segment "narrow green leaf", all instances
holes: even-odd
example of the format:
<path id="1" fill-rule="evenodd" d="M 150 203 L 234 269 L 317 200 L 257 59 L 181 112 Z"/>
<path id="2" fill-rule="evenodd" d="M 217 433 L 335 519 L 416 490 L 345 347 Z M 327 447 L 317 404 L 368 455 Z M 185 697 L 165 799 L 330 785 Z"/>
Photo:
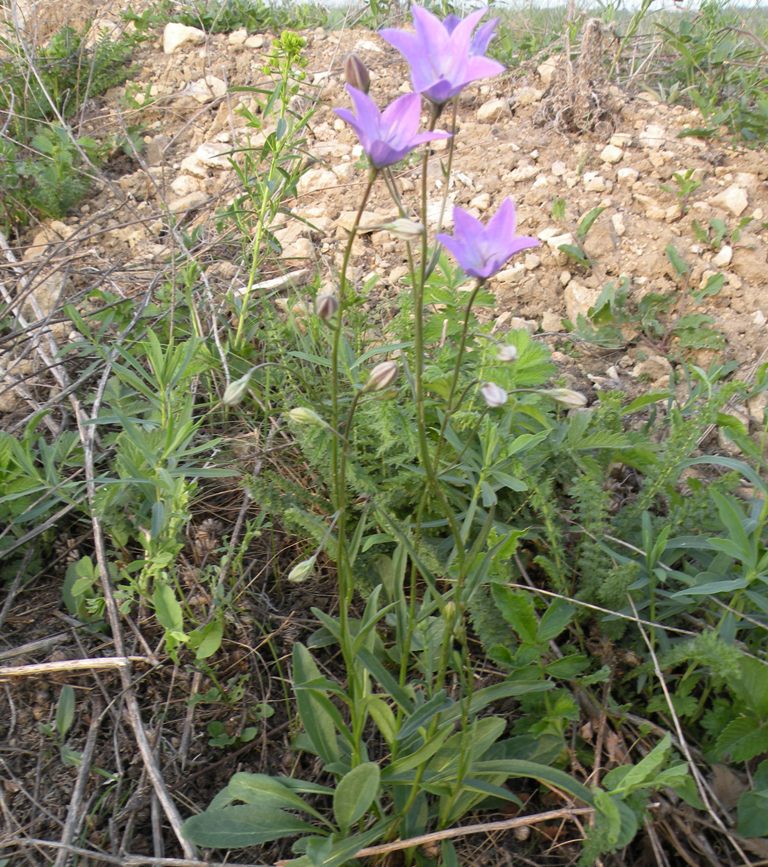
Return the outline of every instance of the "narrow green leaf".
<path id="1" fill-rule="evenodd" d="M 55 723 L 56 730 L 60 738 L 63 739 L 73 724 L 75 715 L 75 690 L 69 685 L 64 685 L 61 691 L 56 710 Z"/>
<path id="2" fill-rule="evenodd" d="M 191 842 L 197 845 L 214 848 L 241 848 L 260 844 L 306 832 L 311 832 L 316 830 L 312 825 L 279 809 L 266 809 L 262 806 L 244 804 L 201 813 L 186 820 L 182 827 L 184 836 Z"/>
<path id="3" fill-rule="evenodd" d="M 351 770 L 340 780 L 334 793 L 333 804 L 334 817 L 342 830 L 347 831 L 364 816 L 377 796 L 381 777 L 381 773 L 378 764 L 371 762 L 367 762 L 357 766 Z"/>

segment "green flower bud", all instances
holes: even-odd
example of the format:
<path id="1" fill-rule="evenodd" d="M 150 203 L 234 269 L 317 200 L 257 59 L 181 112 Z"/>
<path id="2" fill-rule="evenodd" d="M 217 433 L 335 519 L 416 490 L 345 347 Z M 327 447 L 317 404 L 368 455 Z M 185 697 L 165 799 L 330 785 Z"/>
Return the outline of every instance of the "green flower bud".
<path id="1" fill-rule="evenodd" d="M 239 379 L 230 383 L 225 390 L 222 400 L 222 403 L 227 406 L 234 406 L 239 404 L 245 396 L 248 390 L 252 371 L 250 371 Z"/>
<path id="2" fill-rule="evenodd" d="M 398 365 L 393 361 L 384 361 L 374 366 L 371 371 L 368 380 L 365 385 L 364 391 L 381 391 L 387 388 L 395 379 L 398 373 Z"/>
<path id="3" fill-rule="evenodd" d="M 291 583 L 298 584 L 302 583 L 311 577 L 314 571 L 316 557 L 312 556 L 294 566 L 289 573 L 287 580 Z"/>
<path id="4" fill-rule="evenodd" d="M 560 404 L 568 408 L 584 408 L 587 404 L 587 397 L 582 393 L 571 389 L 563 388 L 542 389 L 539 393 L 551 398 Z"/>
<path id="5" fill-rule="evenodd" d="M 421 222 L 416 221 L 405 218 L 399 218 L 386 224 L 382 225 L 382 229 L 399 238 L 406 241 L 411 242 L 419 240 L 424 233 L 425 229 Z"/>
<path id="6" fill-rule="evenodd" d="M 295 423 L 302 425 L 306 425 L 322 427 L 326 426 L 325 421 L 312 409 L 305 407 L 295 407 L 286 413 L 289 418 Z"/>

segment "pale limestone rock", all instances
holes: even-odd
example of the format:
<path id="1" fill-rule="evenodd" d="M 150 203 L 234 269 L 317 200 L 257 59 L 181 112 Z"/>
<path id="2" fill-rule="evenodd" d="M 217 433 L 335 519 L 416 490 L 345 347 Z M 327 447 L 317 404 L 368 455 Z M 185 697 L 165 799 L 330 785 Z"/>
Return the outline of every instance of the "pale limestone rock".
<path id="1" fill-rule="evenodd" d="M 543 230 L 538 234 L 538 238 L 542 241 L 546 243 L 553 252 L 558 253 L 561 245 L 570 245 L 574 244 L 574 238 L 572 234 L 567 232 L 563 233 L 557 228 L 550 227 Z"/>
<path id="2" fill-rule="evenodd" d="M 500 98 L 494 98 L 487 101 L 480 106 L 476 114 L 478 121 L 483 122 L 493 121 L 499 117 L 503 112 L 508 111 L 508 100 Z"/>
<path id="3" fill-rule="evenodd" d="M 529 163 L 525 163 L 518 166 L 509 174 L 509 179 L 514 182 L 519 182 L 529 180 L 537 175 L 539 171 L 538 167 Z"/>
<path id="4" fill-rule="evenodd" d="M 547 310 L 542 314 L 541 323 L 541 330 L 544 332 L 559 332 L 563 330 L 562 317 L 553 311 Z"/>
<path id="5" fill-rule="evenodd" d="M 733 250 L 731 246 L 727 245 L 723 245 L 721 248 L 713 258 L 711 263 L 718 268 L 724 268 L 731 264 L 733 256 Z"/>
<path id="6" fill-rule="evenodd" d="M 615 133 L 609 138 L 609 143 L 616 147 L 623 148 L 628 147 L 632 140 L 632 135 L 625 133 Z"/>
<path id="7" fill-rule="evenodd" d="M 586 316 L 589 310 L 597 301 L 601 293 L 601 289 L 588 287 L 571 280 L 566 287 L 564 293 L 564 298 L 567 316 L 570 321 L 575 323 L 580 315 Z"/>
<path id="8" fill-rule="evenodd" d="M 203 30 L 174 22 L 166 24 L 163 34 L 163 50 L 165 54 L 172 54 L 180 47 L 185 44 L 201 44 L 205 42 L 206 36 Z"/>
<path id="9" fill-rule="evenodd" d="M 531 271 L 535 270 L 541 266 L 541 259 L 536 253 L 530 253 L 525 256 L 524 262 L 524 266 L 526 270 Z"/>
<path id="10" fill-rule="evenodd" d="M 763 391 L 748 401 L 747 407 L 750 419 L 756 424 L 761 426 L 765 423 L 766 413 L 768 410 L 768 392 Z"/>
<path id="11" fill-rule="evenodd" d="M 734 184 L 728 187 L 717 195 L 710 199 L 711 204 L 729 211 L 732 214 L 737 217 L 741 215 L 748 206 L 748 197 L 745 189 Z"/>
<path id="12" fill-rule="evenodd" d="M 524 86 L 517 89 L 514 94 L 514 100 L 517 107 L 522 107 L 534 104 L 540 101 L 543 94 L 543 90 L 528 86 Z"/>
<path id="13" fill-rule="evenodd" d="M 558 67 L 560 61 L 557 56 L 549 58 L 537 67 L 537 73 L 545 90 L 550 86 L 553 77 Z"/>
<path id="14" fill-rule="evenodd" d="M 583 177 L 583 185 L 585 190 L 591 192 L 604 192 L 607 188 L 606 180 L 597 172 L 592 171 L 590 172 L 586 172 Z"/>
<path id="15" fill-rule="evenodd" d="M 611 216 L 611 222 L 614 230 L 617 236 L 622 237 L 626 234 L 626 227 L 623 213 L 617 212 Z"/>
<path id="16" fill-rule="evenodd" d="M 172 191 L 178 198 L 182 198 L 190 194 L 201 190 L 201 186 L 199 180 L 189 175 L 184 174 L 179 176 L 172 181 L 170 186 Z"/>
<path id="17" fill-rule="evenodd" d="M 659 149 L 665 144 L 666 138 L 666 130 L 661 126 L 657 124 L 648 124 L 641 132 L 639 136 L 640 143 L 645 147 L 649 149 Z"/>
<path id="18" fill-rule="evenodd" d="M 568 170 L 566 163 L 562 161 L 555 161 L 551 167 L 551 173 L 556 177 L 560 177 L 566 174 Z"/>
<path id="19" fill-rule="evenodd" d="M 488 209 L 490 205 L 490 194 L 486 192 L 481 192 L 473 197 L 469 202 L 470 207 L 475 208 L 479 211 L 484 211 Z"/>
<path id="20" fill-rule="evenodd" d="M 338 186 L 338 178 L 332 171 L 322 168 L 312 169 L 302 175 L 297 184 L 297 191 L 299 195 L 304 195 L 308 193 L 323 192 L 329 188 Z"/>
<path id="21" fill-rule="evenodd" d="M 760 328 L 764 326 L 768 320 L 762 310 L 757 310 L 753 315 L 752 320 L 755 325 Z"/>
<path id="22" fill-rule="evenodd" d="M 602 150 L 599 157 L 605 162 L 611 164 L 615 164 L 621 161 L 624 155 L 622 148 L 608 143 Z"/>
<path id="23" fill-rule="evenodd" d="M 671 375 L 672 370 L 672 366 L 666 357 L 659 355 L 653 355 L 636 364 L 630 374 L 636 378 L 645 378 L 653 381 L 657 381 L 663 377 Z"/>
<path id="24" fill-rule="evenodd" d="M 265 39 L 264 35 L 260 34 L 254 34 L 246 39 L 244 44 L 246 48 L 253 49 L 259 49 L 263 47 L 265 43 Z"/>
<path id="25" fill-rule="evenodd" d="M 208 198 L 207 194 L 201 191 L 193 192 L 171 201 L 168 206 L 171 213 L 176 214 L 190 210 L 194 210 L 199 208 L 208 203 Z"/>
<path id="26" fill-rule="evenodd" d="M 507 285 L 516 284 L 520 282 L 527 272 L 524 265 L 518 262 L 511 267 L 504 269 L 496 274 L 495 280 L 500 284 Z"/>
<path id="27" fill-rule="evenodd" d="M 619 183 L 630 186 L 639 180 L 639 172 L 635 167 L 625 166 L 617 169 L 617 179 Z"/>
<path id="28" fill-rule="evenodd" d="M 224 96 L 227 91 L 227 85 L 225 81 L 213 75 L 208 75 L 203 78 L 197 80 L 189 85 L 184 93 L 190 96 L 202 105 Z"/>
<path id="29" fill-rule="evenodd" d="M 247 30 L 243 28 L 231 32 L 228 37 L 228 44 L 235 47 L 244 45 L 248 37 Z"/>

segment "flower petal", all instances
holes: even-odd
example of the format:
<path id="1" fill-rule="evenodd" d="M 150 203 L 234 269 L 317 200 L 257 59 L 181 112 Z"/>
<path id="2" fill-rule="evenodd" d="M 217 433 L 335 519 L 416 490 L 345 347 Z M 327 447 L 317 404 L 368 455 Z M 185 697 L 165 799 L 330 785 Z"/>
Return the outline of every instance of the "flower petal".
<path id="1" fill-rule="evenodd" d="M 381 124 L 382 136 L 393 144 L 408 144 L 416 134 L 419 126 L 420 118 L 421 97 L 415 93 L 409 93 L 394 100 L 384 111 Z"/>
<path id="2" fill-rule="evenodd" d="M 503 201 L 496 212 L 487 224 L 487 230 L 489 235 L 494 236 L 500 239 L 514 237 L 516 226 L 516 210 L 514 202 L 507 196 Z"/>

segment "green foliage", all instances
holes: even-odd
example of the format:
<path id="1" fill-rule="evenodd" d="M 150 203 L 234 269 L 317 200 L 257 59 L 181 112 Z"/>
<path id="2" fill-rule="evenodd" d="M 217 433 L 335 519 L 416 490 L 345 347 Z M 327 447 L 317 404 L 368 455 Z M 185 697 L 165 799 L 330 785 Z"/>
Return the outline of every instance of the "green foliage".
<path id="1" fill-rule="evenodd" d="M 87 171 L 88 160 L 97 164 L 111 145 L 102 145 L 88 137 L 76 137 L 64 122 L 78 112 L 85 101 L 124 81 L 131 74 L 130 58 L 136 44 L 145 37 L 139 32 L 114 39 L 104 31 L 91 45 L 85 43 L 86 27 L 81 30 L 65 27 L 59 31 L 33 56 L 10 36 L 0 36 L 0 78 L 5 83 L 0 92 L 0 217 L 0 228 L 7 230 L 17 224 L 26 222 L 30 212 L 45 217 L 62 217 L 86 195 L 90 187 Z"/>
<path id="2" fill-rule="evenodd" d="M 659 24 L 663 46 L 671 55 L 660 77 L 663 90 L 675 101 L 685 101 L 698 107 L 710 125 L 706 129 L 690 131 L 697 134 L 714 135 L 720 126 L 725 126 L 731 134 L 753 144 L 765 141 L 768 136 L 768 109 L 765 37 L 767 29 L 759 18 L 753 22 L 743 20 L 742 13 L 724 0 L 705 0 L 696 14 L 691 17 L 682 15 L 666 24 Z"/>
<path id="3" fill-rule="evenodd" d="M 242 28 L 249 32 L 278 31 L 284 29 L 306 29 L 325 26 L 329 15 L 321 4 L 311 3 L 290 4 L 282 2 L 272 3 L 261 0 L 185 0 L 176 6 L 170 16 L 172 20 L 203 29 L 209 33 L 228 33 Z"/>

